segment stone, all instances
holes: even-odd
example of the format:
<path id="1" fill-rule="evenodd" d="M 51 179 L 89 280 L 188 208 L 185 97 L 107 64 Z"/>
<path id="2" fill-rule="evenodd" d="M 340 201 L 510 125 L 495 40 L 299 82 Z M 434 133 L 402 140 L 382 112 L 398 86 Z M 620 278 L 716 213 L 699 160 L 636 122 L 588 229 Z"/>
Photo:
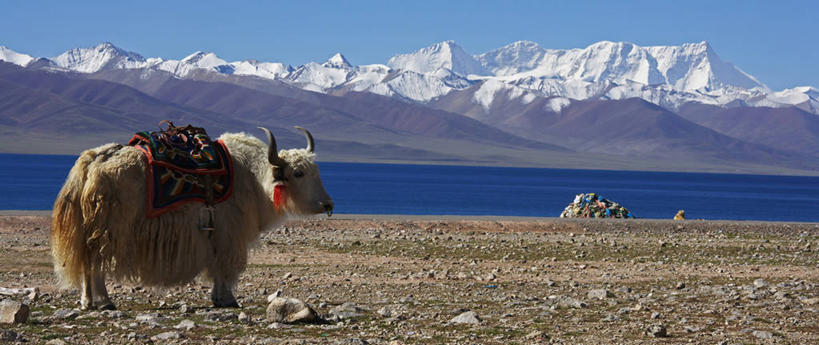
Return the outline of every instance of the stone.
<path id="1" fill-rule="evenodd" d="M 156 342 L 170 340 L 180 339 L 184 337 L 180 332 L 176 331 L 168 331 L 166 332 L 160 333 L 150 338 L 154 341 Z"/>
<path id="2" fill-rule="evenodd" d="M 38 287 L 30 288 L 6 288 L 0 287 L 0 296 L 4 295 L 12 298 L 13 299 L 19 299 L 19 297 L 25 298 L 26 302 L 31 303 L 35 302 L 40 296 Z"/>
<path id="3" fill-rule="evenodd" d="M 584 308 L 588 305 L 586 303 L 571 297 L 560 295 L 562 296 L 550 296 L 549 299 L 552 300 L 552 306 L 558 308 L 573 308 L 577 309 Z"/>
<path id="4" fill-rule="evenodd" d="M 277 322 L 275 322 L 270 324 L 266 327 L 269 329 L 275 329 L 290 328 L 293 326 Z"/>
<path id="5" fill-rule="evenodd" d="M 105 310 L 100 313 L 100 315 L 113 319 L 118 319 L 125 318 L 126 316 L 124 312 L 116 310 Z"/>
<path id="6" fill-rule="evenodd" d="M 52 339 L 45 343 L 47 345 L 67 345 L 68 343 L 62 339 L 58 338 L 54 338 L 56 339 Z"/>
<path id="7" fill-rule="evenodd" d="M 273 297 L 266 311 L 267 320 L 272 322 L 281 323 L 313 322 L 319 319 L 316 313 L 311 307 L 301 300 L 293 298 L 277 297 Z"/>
<path id="8" fill-rule="evenodd" d="M 526 339 L 538 341 L 542 341 L 549 340 L 550 338 L 547 334 L 541 331 L 536 330 L 526 335 Z"/>
<path id="9" fill-rule="evenodd" d="M 149 313 L 145 314 L 141 314 L 136 316 L 135 319 L 137 322 L 152 325 L 159 325 L 160 322 L 166 320 L 166 318 L 160 314 L 158 313 Z"/>
<path id="10" fill-rule="evenodd" d="M 359 317 L 363 315 L 364 309 L 350 302 L 346 302 L 342 304 L 331 309 L 329 313 L 334 319 L 339 320 L 350 319 Z"/>
<path id="11" fill-rule="evenodd" d="M 223 312 L 213 311 L 215 312 L 210 312 L 206 314 L 204 319 L 205 321 L 216 322 L 232 321 L 238 318 L 236 314 L 228 312 Z"/>
<path id="12" fill-rule="evenodd" d="M 4 330 L 0 329 L 0 342 L 4 343 L 7 342 L 14 342 L 19 340 L 19 335 L 15 332 L 11 330 Z"/>
<path id="13" fill-rule="evenodd" d="M 7 299 L 0 302 L 0 323 L 13 324 L 25 323 L 27 321 L 30 311 L 28 306 L 21 302 Z"/>
<path id="14" fill-rule="evenodd" d="M 606 289 L 593 289 L 588 292 L 587 297 L 590 299 L 597 299 L 602 300 L 610 297 L 614 297 L 614 294 L 609 291 Z"/>
<path id="15" fill-rule="evenodd" d="M 190 330 L 196 327 L 196 325 L 192 320 L 186 319 L 180 322 L 176 325 L 173 327 L 176 329 Z"/>
<path id="16" fill-rule="evenodd" d="M 457 316 L 453 318 L 449 321 L 450 323 L 463 324 L 480 324 L 481 321 L 477 314 L 473 311 L 468 311 L 463 313 L 462 313 Z"/>
<path id="17" fill-rule="evenodd" d="M 753 336 L 760 339 L 771 339 L 773 338 L 773 334 L 771 332 L 767 331 L 754 330 L 752 333 Z"/>
<path id="18" fill-rule="evenodd" d="M 602 319 L 603 322 L 612 322 L 621 320 L 622 319 L 618 316 L 613 314 L 609 314 Z"/>
<path id="19" fill-rule="evenodd" d="M 62 308 L 64 309 L 59 309 L 55 311 L 52 315 L 53 318 L 58 319 L 69 320 L 77 318 L 80 314 L 80 311 L 76 309 L 72 309 Z"/>
<path id="20" fill-rule="evenodd" d="M 247 323 L 251 321 L 249 316 L 244 312 L 240 312 L 237 318 L 239 319 L 237 320 L 243 323 Z"/>
<path id="21" fill-rule="evenodd" d="M 684 330 L 689 333 L 697 333 L 701 331 L 701 329 L 700 327 L 692 326 L 687 326 L 683 328 L 685 329 Z"/>
<path id="22" fill-rule="evenodd" d="M 646 334 L 653 337 L 668 337 L 667 330 L 663 325 L 659 324 L 655 324 L 648 327 L 647 331 L 646 329 Z"/>
<path id="23" fill-rule="evenodd" d="M 763 279 L 760 278 L 753 281 L 753 284 L 755 288 L 764 288 L 768 286 L 770 284 Z"/>
<path id="24" fill-rule="evenodd" d="M 385 306 L 377 310 L 377 314 L 383 317 L 389 318 L 390 317 L 394 316 L 396 313 L 396 311 L 389 307 Z"/>
<path id="25" fill-rule="evenodd" d="M 186 304 L 182 304 L 178 309 L 180 313 L 187 314 L 191 313 L 193 311 L 191 307 Z"/>

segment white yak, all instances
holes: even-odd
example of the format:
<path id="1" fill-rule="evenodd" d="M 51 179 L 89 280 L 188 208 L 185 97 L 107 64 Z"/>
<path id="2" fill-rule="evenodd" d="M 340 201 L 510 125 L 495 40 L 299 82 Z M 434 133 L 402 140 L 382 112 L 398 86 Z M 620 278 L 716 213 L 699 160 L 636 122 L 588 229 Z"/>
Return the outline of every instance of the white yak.
<path id="1" fill-rule="evenodd" d="M 307 139 L 307 148 L 277 151 L 274 137 L 269 130 L 260 127 L 268 136 L 268 146 L 258 139 L 243 133 L 226 133 L 220 137 L 229 151 L 234 170 L 233 193 L 228 199 L 215 205 L 213 232 L 201 230 L 199 220 L 202 203 L 188 203 L 177 209 L 152 218 L 146 218 L 146 170 L 148 162 L 143 153 L 135 147 L 109 144 L 84 151 L 73 166 L 54 204 L 51 235 L 52 254 L 55 270 L 63 286 L 80 288 L 82 309 L 113 309 L 114 305 L 108 295 L 105 285 L 106 276 L 119 280 L 130 280 L 149 286 L 170 286 L 191 281 L 202 272 L 214 282 L 210 297 L 216 307 L 238 307 L 232 290 L 246 265 L 249 246 L 258 238 L 260 232 L 284 221 L 286 214 L 331 214 L 334 206 L 321 181 L 314 154 L 315 143 L 309 132 L 300 127 Z M 284 185 L 286 198 L 282 205 L 274 206 L 274 189 L 275 185 Z"/>

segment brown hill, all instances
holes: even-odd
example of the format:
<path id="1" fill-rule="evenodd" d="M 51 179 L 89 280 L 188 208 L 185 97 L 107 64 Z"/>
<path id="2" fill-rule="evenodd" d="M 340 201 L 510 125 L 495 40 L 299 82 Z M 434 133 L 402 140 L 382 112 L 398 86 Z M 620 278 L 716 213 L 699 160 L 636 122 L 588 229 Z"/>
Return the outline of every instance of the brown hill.
<path id="1" fill-rule="evenodd" d="M 723 134 L 749 142 L 756 143 L 782 150 L 792 151 L 819 157 L 819 116 L 807 112 L 796 107 L 775 108 L 765 107 L 740 107 L 726 108 L 690 103 L 681 107 L 679 114 L 689 120 Z"/>

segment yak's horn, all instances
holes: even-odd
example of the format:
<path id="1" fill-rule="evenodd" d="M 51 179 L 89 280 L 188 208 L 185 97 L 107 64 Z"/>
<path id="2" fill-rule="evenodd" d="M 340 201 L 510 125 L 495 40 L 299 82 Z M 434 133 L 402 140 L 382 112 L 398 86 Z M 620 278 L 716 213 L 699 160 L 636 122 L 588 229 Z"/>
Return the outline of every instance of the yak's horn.
<path id="1" fill-rule="evenodd" d="M 312 152 L 316 151 L 315 150 L 315 143 L 313 138 L 310 132 L 304 128 L 303 128 L 299 126 L 295 126 L 295 128 L 303 132 L 308 142 L 307 151 Z"/>
<path id="2" fill-rule="evenodd" d="M 278 152 L 276 142 L 274 137 L 272 133 L 267 129 L 263 127 L 257 127 L 264 131 L 267 135 L 269 145 L 268 148 L 268 160 L 271 165 L 277 166 L 281 165 L 282 161 L 280 157 L 278 157 Z"/>

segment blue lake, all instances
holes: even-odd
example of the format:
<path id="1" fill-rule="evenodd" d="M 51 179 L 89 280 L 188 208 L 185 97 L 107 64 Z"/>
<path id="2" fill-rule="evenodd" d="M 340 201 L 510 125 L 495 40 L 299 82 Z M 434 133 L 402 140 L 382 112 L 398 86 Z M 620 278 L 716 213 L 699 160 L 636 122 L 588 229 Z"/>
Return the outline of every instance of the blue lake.
<path id="1" fill-rule="evenodd" d="M 556 217 L 577 193 L 595 192 L 626 207 L 638 218 L 672 218 L 678 209 L 685 209 L 687 218 L 819 222 L 819 177 L 682 173 L 488 167 L 370 164 L 321 162 L 320 167 L 326 188 L 336 202 L 336 213 L 436 215 L 486 215 Z M 0 154 L 0 209 L 29 210 L 49 210 L 76 157 L 63 156 Z"/>

